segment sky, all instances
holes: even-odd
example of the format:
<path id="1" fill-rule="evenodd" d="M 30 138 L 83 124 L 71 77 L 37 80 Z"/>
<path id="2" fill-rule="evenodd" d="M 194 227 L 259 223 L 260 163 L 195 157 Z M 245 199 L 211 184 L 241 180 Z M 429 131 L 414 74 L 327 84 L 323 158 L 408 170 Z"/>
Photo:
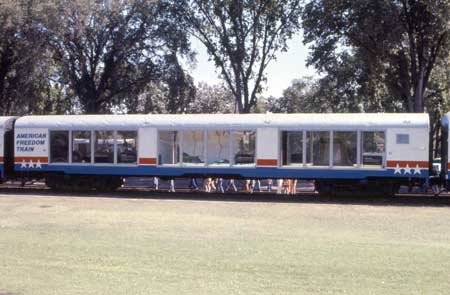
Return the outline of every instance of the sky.
<path id="1" fill-rule="evenodd" d="M 298 34 L 288 41 L 288 52 L 279 52 L 277 55 L 277 60 L 272 61 L 269 65 L 266 71 L 267 77 L 267 83 L 263 92 L 263 96 L 269 96 L 280 97 L 283 90 L 290 86 L 292 80 L 306 76 L 317 76 L 315 70 L 311 67 L 306 67 L 306 59 L 308 54 L 308 50 L 307 46 L 303 45 L 302 39 L 302 35 Z M 221 83 L 221 79 L 219 79 L 213 62 L 208 61 L 208 56 L 204 47 L 196 38 L 192 40 L 193 49 L 197 52 L 197 64 L 191 71 L 191 75 L 193 76 L 196 83 L 205 82 L 210 85 Z"/>

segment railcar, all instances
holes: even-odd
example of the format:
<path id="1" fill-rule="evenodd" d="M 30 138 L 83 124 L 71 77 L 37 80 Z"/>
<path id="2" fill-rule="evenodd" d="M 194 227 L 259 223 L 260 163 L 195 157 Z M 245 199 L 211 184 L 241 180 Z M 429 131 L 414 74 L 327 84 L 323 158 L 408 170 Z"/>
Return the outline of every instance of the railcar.
<path id="1" fill-rule="evenodd" d="M 394 192 L 400 184 L 414 182 L 425 183 L 429 175 L 428 143 L 429 133 L 429 118 L 427 114 L 277 114 L 268 113 L 264 114 L 206 114 L 184 115 L 88 115 L 66 116 L 30 116 L 18 118 L 15 123 L 14 134 L 14 158 L 16 174 L 26 177 L 45 177 L 49 187 L 115 189 L 120 186 L 124 177 L 131 176 L 185 177 L 264 178 L 285 178 L 315 180 L 316 187 L 320 192 L 329 193 L 338 190 L 353 190 L 357 189 L 382 190 L 386 193 Z"/>

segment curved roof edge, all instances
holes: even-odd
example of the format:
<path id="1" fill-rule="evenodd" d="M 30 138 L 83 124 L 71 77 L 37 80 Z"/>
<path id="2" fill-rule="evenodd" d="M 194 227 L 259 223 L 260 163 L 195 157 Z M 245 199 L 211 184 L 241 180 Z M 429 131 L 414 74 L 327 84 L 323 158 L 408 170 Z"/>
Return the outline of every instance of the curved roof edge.
<path id="1" fill-rule="evenodd" d="M 0 116 L 0 128 L 11 128 L 14 121 L 17 117 L 11 116 Z"/>
<path id="2" fill-rule="evenodd" d="M 146 127 L 165 128 L 201 128 L 205 129 L 224 128 L 249 128 L 266 127 L 293 128 L 291 127 L 318 129 L 330 129 L 331 125 L 333 129 L 376 128 L 429 128 L 429 114 L 421 113 L 355 113 L 295 114 L 265 113 L 267 114 L 190 114 L 172 115 L 168 114 L 158 115 L 87 115 L 33 116 L 21 117 L 16 122 L 16 128 L 37 128 L 72 129 L 76 128 L 120 129 Z"/>

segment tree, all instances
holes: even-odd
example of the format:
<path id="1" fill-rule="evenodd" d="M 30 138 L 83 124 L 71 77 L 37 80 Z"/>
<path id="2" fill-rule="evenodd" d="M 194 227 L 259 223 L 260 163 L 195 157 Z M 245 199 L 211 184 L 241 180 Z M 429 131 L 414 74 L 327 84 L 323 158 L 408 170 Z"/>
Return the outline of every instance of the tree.
<path id="1" fill-rule="evenodd" d="M 189 109 L 189 113 L 233 113 L 234 109 L 234 102 L 233 95 L 229 89 L 222 85 L 209 85 L 201 82 L 197 88 L 195 99 L 191 105 Z"/>
<path id="2" fill-rule="evenodd" d="M 327 112 L 329 105 L 317 100 L 316 91 L 316 82 L 310 77 L 305 77 L 305 78 L 293 80 L 290 86 L 284 90 L 280 98 L 269 97 L 266 102 L 266 109 L 271 112 L 278 113 L 297 113 L 320 112 Z"/>
<path id="3" fill-rule="evenodd" d="M 248 113 L 257 104 L 257 96 L 261 91 L 262 85 L 266 78 L 265 71 L 269 63 L 276 58 L 277 52 L 287 50 L 286 42 L 299 28 L 299 16 L 301 11 L 300 0 L 260 0 L 256 1 L 238 0 L 221 1 L 191 0 L 185 10 L 185 17 L 192 35 L 199 40 L 206 48 L 209 55 L 219 69 L 222 77 L 235 98 L 237 109 L 240 113 Z"/>
<path id="4" fill-rule="evenodd" d="M 138 95 L 127 96 L 122 103 L 122 111 L 128 113 L 180 113 L 189 112 L 196 94 L 196 90 L 193 79 L 181 66 L 176 56 L 169 56 L 170 59 L 175 59 L 168 62 L 167 68 L 163 69 L 163 73 L 159 80 L 150 82 L 145 88 L 143 92 Z"/>
<path id="5" fill-rule="evenodd" d="M 189 43 L 178 13 L 179 4 L 169 1 L 156 1 L 134 0 L 125 1 L 59 0 L 58 9 L 58 21 L 62 30 L 53 30 L 51 43 L 54 50 L 54 58 L 60 69 L 59 78 L 63 83 L 67 83 L 78 98 L 82 107 L 86 113 L 109 112 L 113 106 L 126 103 L 128 98 L 140 95 L 151 81 L 158 81 L 164 74 L 164 69 L 169 67 L 168 61 L 173 60 L 173 56 L 187 54 L 189 50 Z"/>
<path id="6" fill-rule="evenodd" d="M 30 1 L 22 0 L 18 1 L 6 0 L 0 0 L 0 115 L 18 115 L 34 113 L 39 113 L 41 109 L 42 103 L 46 98 L 46 91 L 51 86 L 48 77 L 51 65 L 48 53 L 48 39 L 46 33 L 42 29 L 42 24 L 48 22 L 44 11 L 52 4 L 46 1 Z"/>
<path id="7" fill-rule="evenodd" d="M 311 43 L 312 52 L 309 60 L 309 64 L 314 64 L 319 71 L 326 73 L 331 69 L 330 65 L 331 61 L 336 60 L 342 52 L 348 52 L 359 59 L 367 76 L 366 81 L 382 81 L 391 94 L 403 101 L 408 112 L 423 112 L 427 103 L 426 91 L 430 86 L 430 80 L 433 70 L 438 62 L 446 55 L 450 47 L 449 40 L 450 28 L 448 24 L 450 5 L 448 1 L 420 0 L 364 0 L 360 1 L 350 0 L 333 1 L 322 0 L 318 1 L 310 1 L 305 7 L 303 15 L 303 24 L 305 32 L 305 43 Z"/>

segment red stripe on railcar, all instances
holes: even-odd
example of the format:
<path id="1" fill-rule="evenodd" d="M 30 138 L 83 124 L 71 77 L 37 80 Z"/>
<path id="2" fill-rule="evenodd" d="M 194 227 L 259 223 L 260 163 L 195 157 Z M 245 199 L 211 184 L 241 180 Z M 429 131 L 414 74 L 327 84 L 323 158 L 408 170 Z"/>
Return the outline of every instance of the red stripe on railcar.
<path id="1" fill-rule="evenodd" d="M 258 159 L 257 161 L 257 165 L 260 166 L 278 166 L 278 160 L 276 159 Z"/>
<path id="2" fill-rule="evenodd" d="M 415 167 L 424 168 L 428 168 L 429 166 L 429 162 L 427 161 L 387 161 L 387 167 L 392 168 L 397 166 L 398 165 L 400 167 L 406 167 L 407 165 L 412 168 Z"/>
<path id="3" fill-rule="evenodd" d="M 156 165 L 157 163 L 157 159 L 155 158 L 139 158 L 139 164 L 144 165 Z"/>
<path id="4" fill-rule="evenodd" d="M 3 163 L 4 161 L 4 157 L 1 157 L 0 155 L 0 163 Z"/>
<path id="5" fill-rule="evenodd" d="M 36 162 L 38 161 L 42 163 L 48 163 L 48 157 L 32 157 L 28 156 L 30 157 L 15 157 L 14 159 L 15 163 L 27 162 L 31 161 Z"/>

